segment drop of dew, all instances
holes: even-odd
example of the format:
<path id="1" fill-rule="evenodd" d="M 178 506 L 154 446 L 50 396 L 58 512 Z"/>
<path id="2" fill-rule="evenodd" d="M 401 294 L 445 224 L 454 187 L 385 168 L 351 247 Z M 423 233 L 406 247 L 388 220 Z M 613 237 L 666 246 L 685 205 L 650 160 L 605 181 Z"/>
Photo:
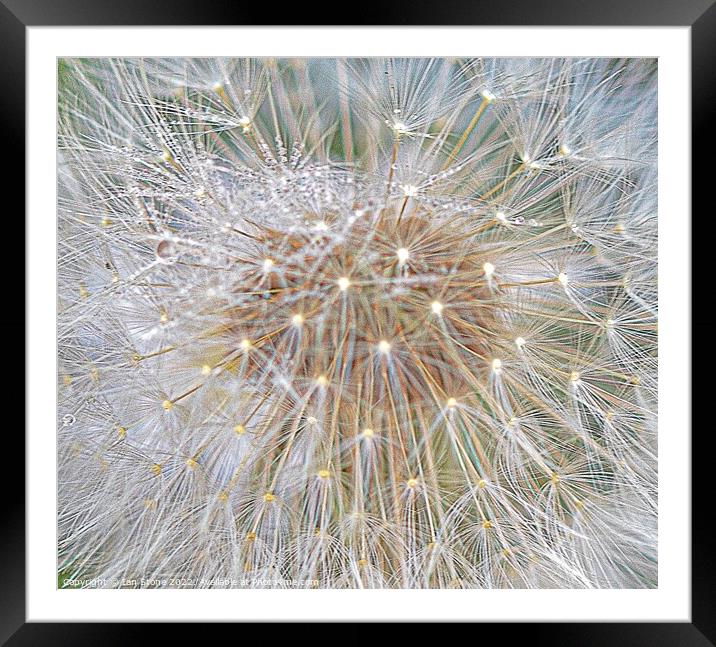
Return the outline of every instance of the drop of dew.
<path id="1" fill-rule="evenodd" d="M 163 240 L 157 245 L 156 254 L 159 261 L 168 264 L 175 262 L 177 259 L 177 254 L 175 245 L 167 240 Z"/>

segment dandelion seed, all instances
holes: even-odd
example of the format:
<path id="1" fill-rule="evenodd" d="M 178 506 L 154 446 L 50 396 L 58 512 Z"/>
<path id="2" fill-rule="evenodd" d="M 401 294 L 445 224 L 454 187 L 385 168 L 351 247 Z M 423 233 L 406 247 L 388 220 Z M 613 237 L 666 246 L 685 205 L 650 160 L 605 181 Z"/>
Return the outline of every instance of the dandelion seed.
<path id="1" fill-rule="evenodd" d="M 431 304 L 431 308 L 433 313 L 437 315 L 441 315 L 443 311 L 444 307 L 443 304 L 437 301 L 433 301 Z"/>
<path id="2" fill-rule="evenodd" d="M 349 279 L 346 277 L 340 277 L 337 281 L 339 289 L 342 291 L 346 291 L 351 284 Z"/>
<path id="3" fill-rule="evenodd" d="M 495 266 L 491 263 L 486 261 L 483 265 L 483 270 L 485 275 L 489 278 L 493 274 L 495 270 Z"/>
<path id="4" fill-rule="evenodd" d="M 403 264 L 407 261 L 410 255 L 409 251 L 405 248 L 399 248 L 396 253 L 398 258 L 399 263 Z"/>
<path id="5" fill-rule="evenodd" d="M 384 354 L 388 354 L 389 353 L 391 349 L 391 345 L 388 341 L 384 340 L 380 340 L 378 347 L 379 351 Z"/>

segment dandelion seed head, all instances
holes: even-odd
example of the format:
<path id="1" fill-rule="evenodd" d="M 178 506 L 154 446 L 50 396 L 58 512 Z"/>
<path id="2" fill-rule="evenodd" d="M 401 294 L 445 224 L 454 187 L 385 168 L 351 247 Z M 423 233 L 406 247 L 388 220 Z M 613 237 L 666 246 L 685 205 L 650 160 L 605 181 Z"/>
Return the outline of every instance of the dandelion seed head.
<path id="1" fill-rule="evenodd" d="M 648 59 L 372 59 L 66 59 L 68 85 L 59 83 L 58 140 L 58 551 L 61 568 L 87 578 L 236 576 L 244 581 L 273 581 L 277 572 L 316 583 L 317 588 L 648 588 L 656 586 L 657 255 L 656 62 Z"/>

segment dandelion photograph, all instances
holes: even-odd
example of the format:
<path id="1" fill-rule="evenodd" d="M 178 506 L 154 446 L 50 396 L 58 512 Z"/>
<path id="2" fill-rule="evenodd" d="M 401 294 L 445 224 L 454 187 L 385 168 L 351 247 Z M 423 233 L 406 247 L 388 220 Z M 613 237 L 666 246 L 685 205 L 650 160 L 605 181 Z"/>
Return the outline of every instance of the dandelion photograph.
<path id="1" fill-rule="evenodd" d="M 57 579 L 59 588 L 402 589 L 657 589 L 657 58 L 328 58 L 57 58 Z"/>

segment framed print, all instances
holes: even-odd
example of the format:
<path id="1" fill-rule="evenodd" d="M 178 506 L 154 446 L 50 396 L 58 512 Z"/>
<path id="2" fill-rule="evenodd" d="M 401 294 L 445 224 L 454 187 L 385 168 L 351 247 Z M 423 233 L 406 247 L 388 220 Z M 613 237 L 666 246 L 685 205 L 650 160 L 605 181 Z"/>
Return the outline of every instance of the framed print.
<path id="1" fill-rule="evenodd" d="M 145 7 L 4 2 L 8 139 L 26 163 L 28 421 L 24 446 L 7 455 L 25 456 L 26 494 L 7 507 L 2 624 L 7 645 L 139 640 L 151 622 L 482 622 L 491 633 L 515 622 L 539 640 L 572 644 L 712 645 L 713 560 L 708 531 L 707 434 L 691 422 L 691 400 L 710 380 L 691 379 L 691 287 L 708 275 L 708 255 L 691 253 L 691 196 L 707 191 L 709 163 L 692 156 L 711 147 L 714 60 L 710 48 L 716 11 L 709 3 L 577 7 L 520 3 L 506 7 L 449 6 L 424 12 L 392 6 L 379 26 L 266 26 L 218 4 L 199 10 L 188 3 Z M 713 321 L 696 316 L 697 365 L 708 364 Z M 8 494 L 21 479 L 8 471 Z M 185 639 L 204 628 L 180 627 Z"/>

